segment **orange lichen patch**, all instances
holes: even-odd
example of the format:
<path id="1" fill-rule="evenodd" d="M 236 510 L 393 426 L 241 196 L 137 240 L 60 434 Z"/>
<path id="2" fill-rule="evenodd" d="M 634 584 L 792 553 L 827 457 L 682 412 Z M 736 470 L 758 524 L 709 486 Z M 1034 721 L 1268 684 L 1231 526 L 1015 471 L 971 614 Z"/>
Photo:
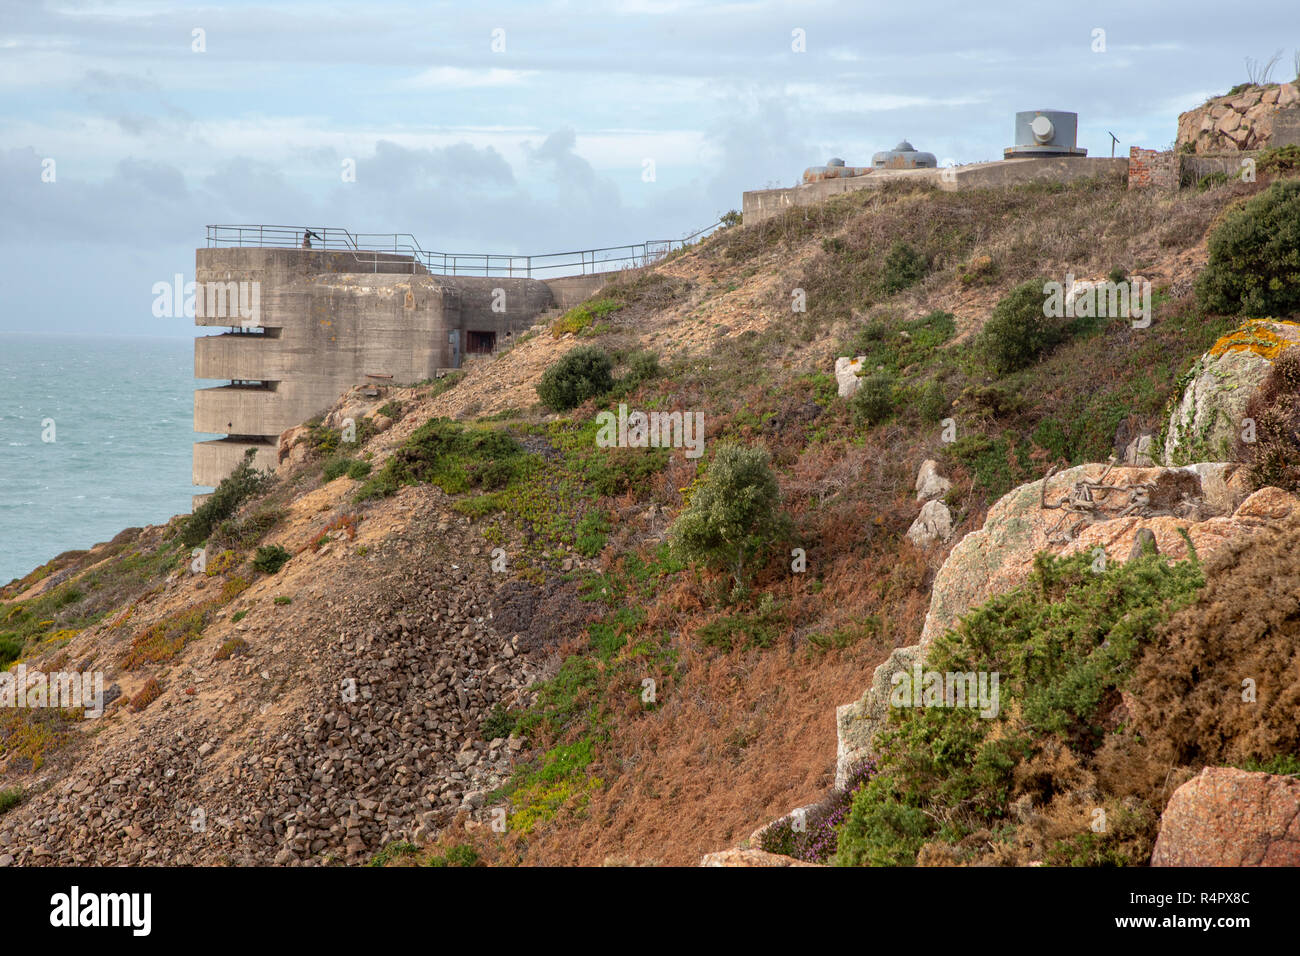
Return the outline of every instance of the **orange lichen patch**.
<path id="1" fill-rule="evenodd" d="M 1249 350 L 1270 361 L 1274 361 L 1280 352 L 1297 344 L 1295 340 L 1279 334 L 1273 327 L 1286 326 L 1296 329 L 1298 338 L 1300 338 L 1300 323 L 1285 320 L 1263 319 L 1251 320 L 1219 339 L 1209 350 L 1209 355 L 1217 357 L 1228 352 Z"/>

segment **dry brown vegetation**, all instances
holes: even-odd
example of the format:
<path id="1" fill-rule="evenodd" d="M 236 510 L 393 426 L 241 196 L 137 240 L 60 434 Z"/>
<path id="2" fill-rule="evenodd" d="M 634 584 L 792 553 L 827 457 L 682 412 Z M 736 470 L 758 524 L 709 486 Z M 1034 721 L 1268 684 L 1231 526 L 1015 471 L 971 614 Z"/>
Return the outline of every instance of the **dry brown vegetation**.
<path id="1" fill-rule="evenodd" d="M 579 342 L 658 352 L 665 371 L 626 396 L 634 406 L 704 410 L 710 445 L 728 439 L 769 450 L 793 527 L 788 547 L 771 552 L 753 580 L 754 597 L 733 607 L 718 603 L 720 576 L 690 570 L 666 576 L 636 608 L 645 612 L 618 652 L 595 663 L 600 676 L 583 702 L 602 707 L 608 729 L 587 772 L 601 784 L 523 840 L 449 827 L 438 847 L 471 840 L 490 863 L 695 863 L 701 854 L 742 841 L 756 827 L 820 796 L 831 783 L 835 760 L 834 708 L 858 697 L 890 649 L 917 641 L 945 547 L 919 552 L 904 537 L 917 511 L 912 482 L 923 458 L 942 459 L 959 538 L 1008 484 L 1038 476 L 1056 458 L 1101 457 L 1122 434 L 1155 424 L 1182 367 L 1218 334 L 1186 294 L 1204 257 L 1204 232 L 1225 205 L 1259 187 L 1239 183 L 1202 193 L 1133 192 L 1090 186 L 949 194 L 886 190 L 853 194 L 746 229 L 735 228 L 601 292 L 625 303 L 605 318 L 611 331 L 592 337 L 534 335 L 445 390 L 423 386 L 392 390 L 403 417 L 366 445 L 376 464 L 430 417 L 503 416 L 493 424 L 539 440 L 548 419 L 535 405 L 535 384 L 547 367 Z M 259 578 L 244 592 L 225 590 L 249 555 L 238 550 L 218 603 L 188 577 L 161 594 L 160 572 L 142 583 L 109 581 L 103 624 L 91 621 L 95 646 L 143 672 L 189 653 L 200 639 L 206 659 L 241 658 L 248 643 L 234 633 L 224 605 L 265 612 L 274 592 L 302 588 L 343 556 L 324 541 L 346 539 L 347 558 L 365 573 L 363 551 L 407 534 L 425 501 L 412 491 L 357 506 L 350 479 L 323 484 L 318 463 L 287 473 L 270 495 L 244 509 L 275 515 L 261 533 L 296 554 L 273 586 Z M 1104 273 L 1116 266 L 1150 278 L 1166 296 L 1145 339 L 1126 327 L 1091 328 L 1003 386 L 1022 400 L 1015 406 L 958 399 L 966 387 L 992 383 L 962 347 L 1002 295 L 1024 278 Z M 829 374 L 834 359 L 874 319 L 895 336 L 901 324 L 939 308 L 956 315 L 956 335 L 898 373 L 904 385 L 940 381 L 966 435 L 989 438 L 990 446 L 958 454 L 904 401 L 888 421 L 870 428 L 856 427 Z M 525 635 L 520 649 L 548 658 L 545 675 L 568 655 L 588 655 L 587 625 L 622 608 L 578 600 L 575 574 L 503 579 L 475 567 L 499 589 L 498 631 Z M 651 555 L 697 474 L 698 464 L 675 453 L 659 473 L 596 503 L 611 519 L 600 569 L 615 573 L 632 554 Z M 1171 788 L 1172 759 L 1127 751 L 1101 754 L 1086 774 L 1050 752 L 1035 773 L 1144 799 Z M 170 531 L 151 529 L 89 554 L 66 554 L 2 593 L 4 602 L 27 601 L 79 576 L 136 548 L 152 554 Z M 761 595 L 775 607 L 767 646 L 723 648 L 703 642 L 701 632 L 732 615 L 754 615 Z M 1064 799 L 1026 825 L 1025 861 L 1078 827 L 1082 806 Z M 883 257 L 896 241 L 909 242 L 930 264 L 923 280 L 895 295 L 881 291 Z M 640 640 L 659 642 L 665 653 L 644 666 L 659 683 L 661 704 L 647 710 L 628 689 L 630 648 Z M 1225 660 L 1223 681 L 1243 665 L 1258 668 L 1262 701 L 1266 679 L 1295 662 L 1294 642 L 1264 645 L 1290 658 Z M 1184 624 L 1169 637 L 1169 658 L 1184 659 L 1215 636 Z M 531 739 L 532 756 L 581 736 L 575 727 Z M 1182 726 L 1175 698 L 1159 721 L 1173 754 Z M 1235 753 L 1251 750 L 1224 705 L 1219 712 Z M 808 573 L 789 574 L 789 546 L 807 549 Z M 301 626 L 321 609 L 295 602 L 288 626 Z M 808 292 L 808 313 L 790 312 L 794 288 Z M 1260 608 L 1256 620 L 1282 627 L 1277 608 Z M 164 720 L 162 704 L 136 719 Z M 1134 824 L 1134 841 L 1151 830 L 1146 819 Z M 1245 588 L 1256 579 L 1225 564 Z M 587 417 L 601 406 L 593 401 L 574 413 Z M 951 862 L 936 848 L 926 862 Z M 331 586 L 350 588 L 340 571 Z"/>
<path id="2" fill-rule="evenodd" d="M 1293 519 L 1252 539 L 1228 545 L 1206 563 L 1207 586 L 1196 602 L 1174 617 L 1145 655 L 1132 683 L 1135 718 L 1149 747 L 1169 764 L 1243 764 L 1283 754 L 1300 755 L 1300 680 L 1300 563 L 1300 520 Z"/>

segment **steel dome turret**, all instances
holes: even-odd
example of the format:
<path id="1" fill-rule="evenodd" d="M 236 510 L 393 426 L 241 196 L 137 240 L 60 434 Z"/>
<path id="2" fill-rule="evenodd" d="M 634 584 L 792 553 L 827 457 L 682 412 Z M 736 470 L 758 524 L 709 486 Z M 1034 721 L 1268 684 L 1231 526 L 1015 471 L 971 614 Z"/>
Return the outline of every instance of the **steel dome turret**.
<path id="1" fill-rule="evenodd" d="M 897 144 L 892 150 L 878 152 L 873 155 L 872 164 L 873 168 L 907 169 L 912 168 L 937 168 L 937 160 L 933 153 L 925 152 L 920 152 L 915 149 L 910 142 L 905 139 Z"/>

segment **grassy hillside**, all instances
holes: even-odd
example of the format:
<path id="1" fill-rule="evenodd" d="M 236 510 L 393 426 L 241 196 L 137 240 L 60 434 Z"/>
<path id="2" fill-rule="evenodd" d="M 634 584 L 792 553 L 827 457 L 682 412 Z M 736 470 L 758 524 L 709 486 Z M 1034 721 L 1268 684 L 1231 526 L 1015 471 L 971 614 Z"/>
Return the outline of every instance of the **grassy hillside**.
<path id="1" fill-rule="evenodd" d="M 308 459 L 266 487 L 248 488 L 232 512 L 200 530 L 184 521 L 124 535 L 88 554 L 66 554 L 0 592 L 0 656 L 49 666 L 84 659 L 86 640 L 111 649 L 128 698 L 148 690 L 146 678 L 178 693 L 173 668 L 228 647 L 235 613 L 265 614 L 277 594 L 274 545 L 286 549 L 289 574 L 309 578 L 328 542 L 367 562 L 398 538 L 384 569 L 404 574 L 423 546 L 408 539 L 413 515 L 433 501 L 466 530 L 456 570 L 494 593 L 491 627 L 537 667 L 531 692 L 496 699 L 476 738 L 523 740 L 512 770 L 482 802 L 505 809 L 506 833 L 447 816 L 432 848 L 388 850 L 383 863 L 690 863 L 828 791 L 835 771 L 834 707 L 857 698 L 891 648 L 916 642 L 945 548 L 918 550 L 904 536 L 917 511 L 913 486 L 919 463 L 934 457 L 954 485 L 946 497 L 959 536 L 978 526 L 996 497 L 1056 465 L 1103 460 L 1140 430 L 1156 430 L 1189 365 L 1238 320 L 1204 312 L 1192 287 L 1207 258 L 1206 233 L 1226 208 L 1266 188 L 1264 181 L 1172 195 L 1087 184 L 954 194 L 897 189 L 857 192 L 747 228 L 733 227 L 645 272 L 627 276 L 491 362 L 436 383 L 395 390 L 378 426 L 363 430 L 361 448 L 341 455 L 336 433 L 319 424 L 310 431 Z M 781 522 L 756 547 L 740 587 L 727 569 L 687 559 L 670 545 L 672 524 L 696 497 L 721 446 L 764 449 L 779 490 Z M 1024 282 L 1113 273 L 1145 276 L 1155 285 L 1155 321 L 1143 330 L 1118 317 L 1063 320 L 1050 327 L 1028 365 L 1001 372 L 985 324 Z M 622 403 L 637 411 L 703 412 L 707 443 L 699 460 L 674 450 L 599 448 L 596 415 Z M 40 768 L 54 755 L 70 768 L 86 750 L 78 725 L 0 729 L 0 783 L 40 792 L 59 778 Z M 854 804 L 840 862 L 911 862 L 937 831 Z M 611 381 L 559 414 L 538 403 L 537 383 L 573 349 L 589 345 L 610 356 Z M 919 788 L 885 767 L 866 788 L 910 812 L 970 796 Z M 979 809 L 941 835 L 955 844 L 1002 818 L 1019 792 L 993 779 Z M 832 366 L 839 355 L 866 355 L 867 380 L 853 401 L 838 399 Z M 184 538 L 209 544 L 203 594 L 167 582 L 189 563 Z M 110 733 L 134 733 L 175 713 L 144 704 L 110 713 Z M 1147 803 L 1122 851 L 1140 863 L 1154 812 Z M 1152 594 L 1193 597 L 1190 571 L 1171 584 L 1150 583 Z M 1104 851 L 1055 849 L 1057 862 L 1098 862 Z M 367 563 L 337 586 L 366 588 Z M 329 690 L 300 688 L 305 709 Z M 940 440 L 948 418 L 958 440 Z"/>

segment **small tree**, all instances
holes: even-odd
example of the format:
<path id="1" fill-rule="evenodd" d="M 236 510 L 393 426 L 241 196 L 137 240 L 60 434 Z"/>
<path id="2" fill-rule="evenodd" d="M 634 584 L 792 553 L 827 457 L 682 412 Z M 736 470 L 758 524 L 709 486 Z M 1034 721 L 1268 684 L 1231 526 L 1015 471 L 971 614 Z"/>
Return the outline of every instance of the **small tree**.
<path id="1" fill-rule="evenodd" d="M 727 444 L 719 447 L 704 479 L 695 490 L 688 505 L 670 530 L 670 540 L 675 550 L 686 560 L 730 569 L 737 592 L 743 588 L 746 566 L 755 555 L 774 541 L 785 526 L 779 508 L 780 492 L 765 449 Z"/>
<path id="2" fill-rule="evenodd" d="M 1052 343 L 1054 336 L 1044 313 L 1045 298 L 1042 281 L 1034 280 L 1019 285 L 998 303 L 979 337 L 979 345 L 997 374 L 1006 374 L 1028 366 Z"/>
<path id="3" fill-rule="evenodd" d="M 537 393 L 542 402 L 553 410 L 562 411 L 574 408 L 591 398 L 604 394 L 612 389 L 614 385 L 612 374 L 613 363 L 609 355 L 595 346 L 583 346 L 571 350 L 544 373 L 536 388 Z"/>

